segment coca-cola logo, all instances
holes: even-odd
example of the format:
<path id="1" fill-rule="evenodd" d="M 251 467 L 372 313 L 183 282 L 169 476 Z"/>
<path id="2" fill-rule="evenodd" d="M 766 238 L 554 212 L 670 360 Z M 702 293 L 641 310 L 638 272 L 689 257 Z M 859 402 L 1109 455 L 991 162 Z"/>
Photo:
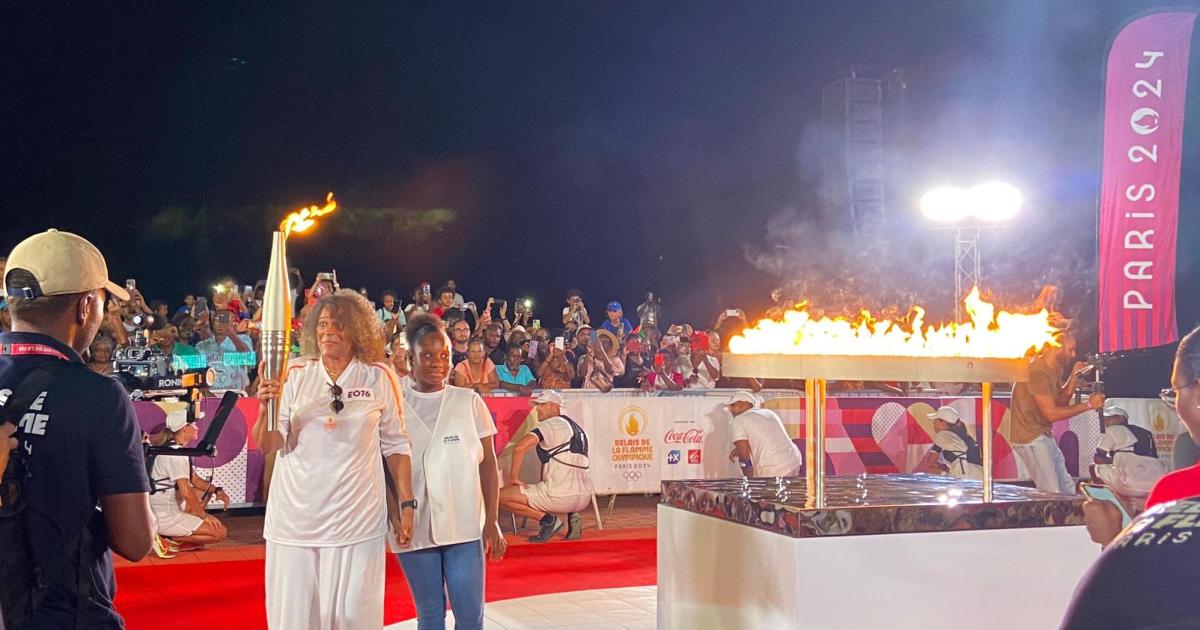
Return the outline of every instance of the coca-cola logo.
<path id="1" fill-rule="evenodd" d="M 693 428 L 685 431 L 668 430 L 664 437 L 664 442 L 668 444 L 701 444 L 704 434 L 704 430 Z"/>

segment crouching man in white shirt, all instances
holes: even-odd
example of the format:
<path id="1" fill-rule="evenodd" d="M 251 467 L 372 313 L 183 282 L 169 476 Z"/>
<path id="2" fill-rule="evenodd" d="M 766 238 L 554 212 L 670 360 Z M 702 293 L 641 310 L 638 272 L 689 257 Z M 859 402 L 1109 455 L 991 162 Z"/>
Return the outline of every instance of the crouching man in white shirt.
<path id="1" fill-rule="evenodd" d="M 787 433 L 779 416 L 770 410 L 762 408 L 763 399 L 747 391 L 737 391 L 725 405 L 732 416 L 732 430 L 733 450 L 730 454 L 730 461 L 753 462 L 745 471 L 747 477 L 763 477 L 794 476 L 799 474 L 802 461 L 800 451 Z"/>
<path id="2" fill-rule="evenodd" d="M 587 435 L 580 426 L 562 413 L 563 399 L 556 390 L 542 390 L 531 401 L 538 417 L 538 425 L 514 446 L 509 478 L 512 483 L 500 490 L 500 507 L 515 514 L 538 519 L 540 524 L 539 534 L 528 539 L 532 542 L 543 543 L 551 539 L 563 526 L 558 514 L 567 514 L 568 529 L 565 539 L 572 540 L 581 538 L 581 519 L 578 512 L 586 508 L 592 497 L 592 485 L 589 472 Z M 526 452 L 536 447 L 539 458 L 543 464 L 541 482 L 525 486 L 518 477 Z"/>

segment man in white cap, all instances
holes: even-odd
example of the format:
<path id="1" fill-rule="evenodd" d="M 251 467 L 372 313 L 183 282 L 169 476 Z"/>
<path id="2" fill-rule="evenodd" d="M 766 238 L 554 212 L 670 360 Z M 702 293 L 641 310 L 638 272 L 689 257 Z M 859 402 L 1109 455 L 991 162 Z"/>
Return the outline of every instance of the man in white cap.
<path id="1" fill-rule="evenodd" d="M 734 393 L 725 406 L 732 415 L 732 430 L 733 450 L 730 455 L 730 461 L 753 462 L 745 471 L 747 477 L 771 477 L 794 476 L 799 474 L 802 461 L 800 451 L 788 434 L 779 416 L 770 410 L 762 408 L 763 400 L 751 392 L 742 390 Z"/>
<path id="2" fill-rule="evenodd" d="M 581 538 L 581 519 L 578 512 L 586 508 L 592 497 L 592 485 L 589 472 L 587 435 L 580 426 L 562 413 L 563 399 L 556 390 L 541 390 L 532 398 L 533 410 L 537 412 L 538 424 L 514 446 L 509 478 L 511 484 L 501 489 L 499 500 L 501 508 L 518 515 L 537 519 L 541 525 L 538 535 L 528 538 L 532 542 L 545 543 L 564 526 L 558 514 L 567 514 L 569 527 L 565 539 L 572 540 Z M 535 448 L 542 465 L 542 482 L 527 486 L 520 481 L 519 475 L 526 452 Z"/>
<path id="3" fill-rule="evenodd" d="M 1147 497 L 1156 481 L 1167 472 L 1165 466 L 1159 459 L 1153 436 L 1150 431 L 1138 426 L 1129 424 L 1128 413 L 1123 407 L 1110 402 L 1103 408 L 1104 433 L 1097 447 L 1094 457 L 1093 476 L 1110 487 L 1119 494 L 1130 497 Z"/>
<path id="4" fill-rule="evenodd" d="M 190 457 L 179 455 L 157 455 L 153 457 L 150 476 L 152 484 L 150 503 L 157 522 L 156 527 L 157 534 L 170 539 L 177 550 L 180 544 L 200 546 L 221 541 L 227 537 L 227 530 L 220 520 L 205 511 L 207 501 L 196 493 L 203 492 L 207 498 L 218 498 L 228 507 L 228 497 L 223 490 L 212 485 L 193 473 Z M 186 410 L 180 409 L 167 414 L 166 424 L 174 448 L 186 447 L 196 440 L 199 434 L 196 424 L 187 422 Z"/>
<path id="5" fill-rule="evenodd" d="M 979 480 L 983 480 L 983 472 L 981 452 L 976 441 L 969 433 L 957 410 L 949 406 L 942 406 L 935 412 L 929 414 L 928 418 L 933 421 L 934 431 L 933 439 L 934 445 L 926 457 L 925 468 L 937 468 L 956 478 Z"/>
<path id="6" fill-rule="evenodd" d="M 129 292 L 109 280 L 105 258 L 90 242 L 74 234 L 52 230 L 22 240 L 8 257 L 3 286 L 12 311 L 13 331 L 0 334 L 0 396 L 16 423 L 19 446 L 9 464 L 5 490 L 15 489 L 7 482 L 19 479 L 26 543 L 0 542 L 6 561 L 24 565 L 42 578 L 35 583 L 6 582 L 0 590 L 0 604 L 13 627 L 64 627 L 119 628 L 124 624 L 113 606 L 115 580 L 110 549 L 132 562 L 141 560 L 152 548 L 154 524 L 148 501 L 149 488 L 139 430 L 130 400 L 119 381 L 87 370 L 82 358 L 98 332 L 110 295 L 127 301 Z"/>

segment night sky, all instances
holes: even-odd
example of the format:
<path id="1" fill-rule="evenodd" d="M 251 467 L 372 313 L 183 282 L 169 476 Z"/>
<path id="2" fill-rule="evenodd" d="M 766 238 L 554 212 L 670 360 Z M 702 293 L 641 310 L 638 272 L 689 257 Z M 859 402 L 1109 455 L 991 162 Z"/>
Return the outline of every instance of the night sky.
<path id="1" fill-rule="evenodd" d="M 148 297 L 179 298 L 228 273 L 249 284 L 265 273 L 269 231 L 287 211 L 334 192 L 343 207 L 316 235 L 293 238 L 290 255 L 307 277 L 334 266 L 345 285 L 405 289 L 455 276 L 468 298 L 533 296 L 538 306 L 558 308 L 567 287 L 581 288 L 596 316 L 609 298 L 622 299 L 630 312 L 646 289 L 663 295 L 667 319 L 711 320 L 726 305 L 761 308 L 779 280 L 747 263 L 746 248 L 763 244 L 768 220 L 788 207 L 811 214 L 816 164 L 805 134 L 819 116 L 821 89 L 856 64 L 907 69 L 911 133 L 904 147 L 905 180 L 889 203 L 893 222 L 908 226 L 916 205 L 907 193 L 928 185 L 1000 174 L 1026 191 L 1028 220 L 1000 241 L 1048 232 L 1042 222 L 1093 236 L 1099 160 L 1103 59 L 1108 39 L 1122 22 L 1151 5 L 1137 2 L 633 2 L 383 3 L 350 9 L 342 4 L 152 2 L 133 9 L 108 3 L 53 9 L 42 3 L 10 3 L 3 11 L 4 150 L 0 154 L 0 250 L 50 226 L 82 233 L 103 248 L 115 281 L 134 276 Z M 1184 181 L 1197 151 L 1196 125 L 1189 123 Z M 1196 300 L 1184 297 L 1179 325 L 1194 323 Z M 1181 276 L 1198 261 L 1181 247 Z M 1183 238 L 1195 238 L 1184 212 Z"/>

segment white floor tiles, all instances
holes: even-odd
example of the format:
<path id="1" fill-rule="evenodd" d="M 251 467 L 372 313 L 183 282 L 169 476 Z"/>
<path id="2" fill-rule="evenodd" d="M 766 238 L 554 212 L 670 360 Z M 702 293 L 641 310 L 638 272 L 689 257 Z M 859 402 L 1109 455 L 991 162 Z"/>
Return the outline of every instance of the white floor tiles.
<path id="1" fill-rule="evenodd" d="M 656 587 L 648 586 L 571 592 L 537 596 L 488 603 L 485 608 L 485 630 L 523 630 L 567 628 L 574 630 L 653 630 L 656 626 Z M 415 630 L 417 625 L 415 619 L 388 626 L 387 630 Z M 446 628 L 450 630 L 454 628 L 452 612 L 448 612 Z"/>

